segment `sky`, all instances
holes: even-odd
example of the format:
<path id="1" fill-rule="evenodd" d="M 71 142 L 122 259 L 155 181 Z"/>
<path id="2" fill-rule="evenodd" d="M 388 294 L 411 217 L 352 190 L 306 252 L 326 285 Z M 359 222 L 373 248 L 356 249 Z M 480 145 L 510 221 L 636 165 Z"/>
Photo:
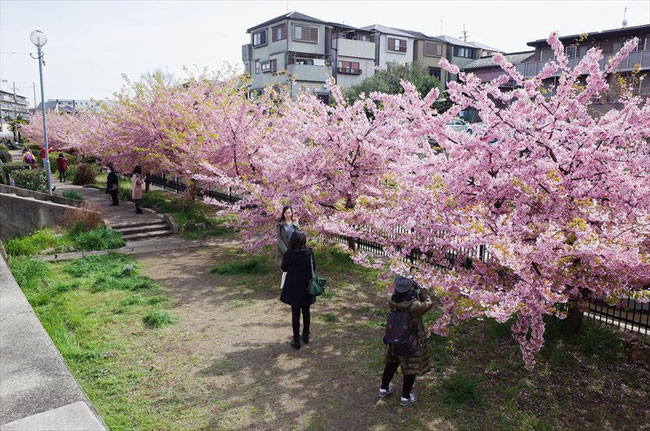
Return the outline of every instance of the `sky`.
<path id="1" fill-rule="evenodd" d="M 36 83 L 38 103 L 40 99 L 37 62 L 28 55 L 36 51 L 29 38 L 32 30 L 39 29 L 46 34 L 44 78 L 46 99 L 107 99 L 124 84 L 123 74 L 137 81 L 142 74 L 158 69 L 170 72 L 180 78 L 186 76 L 185 67 L 217 71 L 227 63 L 241 68 L 241 46 L 250 42 L 247 28 L 290 11 L 297 11 L 316 18 L 356 26 L 376 24 L 419 31 L 434 36 L 444 34 L 459 38 L 465 28 L 469 39 L 510 52 L 526 50 L 529 41 L 545 38 L 554 30 L 566 35 L 621 27 L 625 8 L 628 26 L 650 24 L 650 0 L 630 1 L 485 1 L 276 1 L 22 1 L 0 0 L 0 89 L 9 90 L 16 83 L 17 93 L 26 96 L 33 107 L 34 94 L 32 84 Z"/>

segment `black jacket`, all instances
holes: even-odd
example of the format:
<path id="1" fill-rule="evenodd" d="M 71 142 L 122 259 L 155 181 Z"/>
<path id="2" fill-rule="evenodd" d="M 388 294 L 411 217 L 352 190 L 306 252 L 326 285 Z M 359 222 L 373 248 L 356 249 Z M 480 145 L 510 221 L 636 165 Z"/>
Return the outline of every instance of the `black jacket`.
<path id="1" fill-rule="evenodd" d="M 297 306 L 301 307 L 309 305 L 312 301 L 312 297 L 307 292 L 309 282 L 312 278 L 311 261 L 313 254 L 311 247 L 299 250 L 289 250 L 284 254 L 282 264 L 282 271 L 287 272 L 285 282 L 280 299 L 283 302 L 293 306 Z M 316 263 L 314 258 L 314 270 L 316 267 Z"/>
<path id="2" fill-rule="evenodd" d="M 109 193 L 114 190 L 112 190 L 112 188 L 116 189 L 113 191 L 117 191 L 118 182 L 118 178 L 114 171 L 112 171 L 108 174 L 107 179 L 107 185 L 106 192 Z"/>

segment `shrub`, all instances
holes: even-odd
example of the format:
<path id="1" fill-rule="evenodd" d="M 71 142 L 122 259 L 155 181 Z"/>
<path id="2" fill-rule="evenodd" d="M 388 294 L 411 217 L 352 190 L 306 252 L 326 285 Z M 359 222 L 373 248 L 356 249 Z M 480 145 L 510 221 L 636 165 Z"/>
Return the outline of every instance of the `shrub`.
<path id="1" fill-rule="evenodd" d="M 15 186 L 22 188 L 40 192 L 47 192 L 47 179 L 46 172 L 39 169 L 35 170 L 17 170 L 12 173 L 11 177 L 14 181 Z"/>
<path id="2" fill-rule="evenodd" d="M 589 356 L 596 356 L 602 360 L 610 363 L 616 360 L 619 355 L 623 352 L 623 342 L 611 328 L 589 319 L 584 322 L 582 334 L 579 341 L 585 354 Z"/>
<path id="3" fill-rule="evenodd" d="M 142 320 L 145 326 L 149 328 L 157 328 L 169 325 L 175 322 L 171 315 L 167 312 L 163 310 L 158 310 L 145 315 Z"/>
<path id="4" fill-rule="evenodd" d="M 9 149 L 6 145 L 2 144 L 0 144 L 0 160 L 4 163 L 10 163 L 12 160 L 11 153 L 10 155 Z"/>
<path id="5" fill-rule="evenodd" d="M 9 184 L 9 177 L 14 171 L 25 170 L 29 169 L 28 165 L 21 162 L 9 162 L 11 163 L 6 163 L 0 167 L 0 175 L 2 176 L 2 180 Z"/>
<path id="6" fill-rule="evenodd" d="M 64 246 L 66 242 L 62 235 L 57 235 L 50 229 L 45 228 L 37 231 L 30 235 L 18 238 L 11 239 L 6 242 L 5 247 L 7 254 L 11 256 L 22 256 L 35 255 L 48 248 L 58 249 Z"/>
<path id="7" fill-rule="evenodd" d="M 100 213 L 89 208 L 90 209 L 72 209 L 65 212 L 61 220 L 61 225 L 73 234 L 86 231 L 89 231 L 104 225 L 104 223 Z"/>
<path id="8" fill-rule="evenodd" d="M 60 195 L 63 197 L 70 199 L 79 201 L 83 201 L 84 200 L 82 195 L 76 191 L 72 190 L 66 190 Z"/>
<path id="9" fill-rule="evenodd" d="M 93 166 L 89 164 L 85 163 L 80 163 L 76 168 L 74 172 L 73 184 L 78 185 L 85 185 L 94 184 L 97 173 Z"/>
<path id="10" fill-rule="evenodd" d="M 85 231 L 74 233 L 73 240 L 74 245 L 77 250 L 103 250 L 117 248 L 124 246 L 125 243 L 120 233 L 114 230 L 103 227 L 99 228 L 84 232 Z"/>
<path id="11" fill-rule="evenodd" d="M 479 394 L 476 380 L 471 376 L 465 373 L 457 372 L 443 383 L 443 401 L 447 404 L 451 405 L 460 404 L 466 404 L 464 405 L 475 404 L 479 399 Z"/>

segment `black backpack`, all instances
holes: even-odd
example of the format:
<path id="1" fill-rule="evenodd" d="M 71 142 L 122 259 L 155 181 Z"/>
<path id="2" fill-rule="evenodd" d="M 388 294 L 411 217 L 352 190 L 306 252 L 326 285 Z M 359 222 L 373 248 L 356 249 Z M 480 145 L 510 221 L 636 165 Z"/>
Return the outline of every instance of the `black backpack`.
<path id="1" fill-rule="evenodd" d="M 416 353 L 418 344 L 417 339 L 417 332 L 414 327 L 413 320 L 407 311 L 391 311 L 387 318 L 386 329 L 386 338 L 389 348 L 389 352 L 395 355 L 408 357 L 412 356 Z"/>

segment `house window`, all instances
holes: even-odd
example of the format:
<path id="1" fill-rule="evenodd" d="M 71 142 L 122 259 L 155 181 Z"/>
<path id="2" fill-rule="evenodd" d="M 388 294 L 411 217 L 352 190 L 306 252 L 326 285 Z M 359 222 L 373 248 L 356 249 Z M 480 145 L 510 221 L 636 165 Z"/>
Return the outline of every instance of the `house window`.
<path id="1" fill-rule="evenodd" d="M 258 46 L 267 44 L 266 43 L 266 30 L 264 30 L 253 34 L 253 46 Z"/>
<path id="2" fill-rule="evenodd" d="M 255 74 L 259 74 L 260 72 L 260 64 L 259 60 L 255 60 Z"/>
<path id="3" fill-rule="evenodd" d="M 339 73 L 350 74 L 361 74 L 360 63 L 358 62 L 343 61 L 339 61 L 338 67 L 338 71 Z"/>
<path id="4" fill-rule="evenodd" d="M 454 56 L 458 57 L 476 59 L 477 57 L 477 50 L 473 48 L 454 46 Z"/>
<path id="5" fill-rule="evenodd" d="M 565 52 L 567 56 L 569 59 L 576 58 L 577 56 L 577 46 L 575 45 L 570 45 L 572 46 L 568 46 L 565 48 Z"/>
<path id="6" fill-rule="evenodd" d="M 424 55 L 427 56 L 442 56 L 442 45 L 437 43 L 429 42 L 424 41 Z"/>
<path id="7" fill-rule="evenodd" d="M 441 80 L 441 69 L 439 68 L 433 67 L 429 67 L 428 71 L 430 75 L 434 77 L 439 81 Z"/>
<path id="8" fill-rule="evenodd" d="M 396 52 L 406 52 L 407 41 L 402 39 L 390 38 L 389 36 L 388 41 L 388 50 Z"/>
<path id="9" fill-rule="evenodd" d="M 277 26 L 272 28 L 272 41 L 275 42 L 283 40 L 285 40 L 287 36 L 286 29 L 286 24 L 281 24 L 283 25 Z"/>
<path id="10" fill-rule="evenodd" d="M 318 27 L 313 27 L 301 25 L 294 25 L 294 40 L 305 42 L 318 42 Z"/>
<path id="11" fill-rule="evenodd" d="M 274 59 L 267 62 L 262 63 L 261 66 L 261 71 L 264 73 L 275 73 L 277 70 L 277 61 L 278 60 Z"/>

